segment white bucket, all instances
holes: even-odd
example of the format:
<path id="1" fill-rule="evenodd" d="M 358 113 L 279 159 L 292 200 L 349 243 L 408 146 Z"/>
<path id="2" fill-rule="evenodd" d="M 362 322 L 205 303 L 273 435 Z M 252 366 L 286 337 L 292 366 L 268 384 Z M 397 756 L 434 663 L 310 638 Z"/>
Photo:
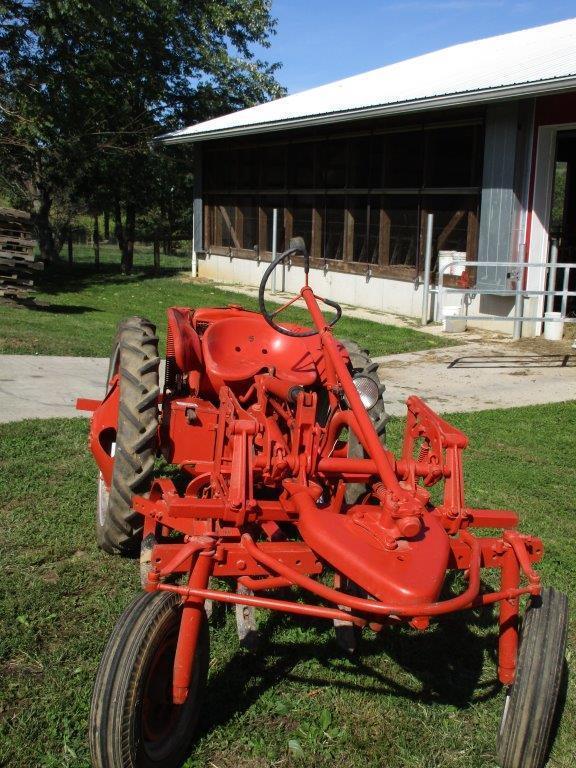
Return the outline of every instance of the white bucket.
<path id="1" fill-rule="evenodd" d="M 562 316 L 561 312 L 545 312 L 544 317 L 547 318 L 558 318 L 551 322 L 544 322 L 544 339 L 551 341 L 561 341 L 563 337 L 564 325 L 564 321 L 561 320 Z"/>
<path id="2" fill-rule="evenodd" d="M 457 333 L 466 331 L 466 317 L 461 314 L 461 307 L 443 307 L 442 316 L 443 314 L 443 331 L 450 333 Z"/>
<path id="3" fill-rule="evenodd" d="M 445 251 L 441 250 L 438 254 L 438 275 L 444 274 L 444 283 L 446 283 L 446 276 L 460 277 L 464 274 L 466 267 L 466 252 L 450 251 Z M 441 297 L 438 293 L 438 300 L 439 302 L 436 317 L 443 318 L 443 308 L 455 307 L 460 310 L 464 303 L 465 293 L 451 289 L 450 291 L 442 291 Z M 454 261 L 458 262 L 448 267 L 447 265 Z M 446 266 L 446 271 L 443 270 Z"/>

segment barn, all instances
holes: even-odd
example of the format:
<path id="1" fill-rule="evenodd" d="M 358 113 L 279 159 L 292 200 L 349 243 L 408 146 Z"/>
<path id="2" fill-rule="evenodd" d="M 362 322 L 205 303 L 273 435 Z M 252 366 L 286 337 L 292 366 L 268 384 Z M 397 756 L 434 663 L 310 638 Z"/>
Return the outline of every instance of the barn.
<path id="1" fill-rule="evenodd" d="M 159 138 L 166 144 L 194 144 L 195 180 L 193 262 L 200 275 L 224 282 L 257 285 L 273 250 L 273 218 L 277 217 L 276 248 L 282 250 L 293 235 L 303 236 L 310 253 L 314 286 L 333 299 L 360 307 L 420 318 L 424 299 L 423 273 L 428 215 L 432 213 L 432 283 L 437 282 L 438 265 L 453 262 L 456 285 L 477 289 L 467 294 L 466 311 L 481 325 L 496 325 L 510 331 L 513 323 L 500 321 L 514 315 L 520 291 L 524 317 L 537 317 L 552 306 L 544 295 L 551 270 L 535 266 L 549 263 L 551 237 L 558 246 L 553 253 L 559 264 L 572 262 L 576 240 L 576 18 L 562 22 L 457 45 L 197 124 Z M 302 280 L 297 258 L 285 275 L 285 288 L 290 291 Z M 572 299 L 555 298 L 552 308 L 570 312 Z M 539 333 L 540 324 L 525 322 L 524 334 Z M 572 273 L 567 269 L 563 288 L 572 288 Z M 515 263 L 531 265 L 518 273 L 511 265 Z"/>

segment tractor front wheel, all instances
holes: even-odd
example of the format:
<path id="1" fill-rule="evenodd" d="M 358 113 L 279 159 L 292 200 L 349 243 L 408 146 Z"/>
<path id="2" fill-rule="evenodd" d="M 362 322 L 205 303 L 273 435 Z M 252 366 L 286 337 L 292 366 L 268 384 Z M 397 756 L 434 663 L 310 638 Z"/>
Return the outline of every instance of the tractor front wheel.
<path id="1" fill-rule="evenodd" d="M 117 433 L 109 448 L 114 461 L 111 485 L 107 488 L 101 473 L 98 480 L 96 523 L 97 540 L 100 547 L 107 552 L 128 555 L 136 554 L 139 550 L 142 528 L 141 516 L 131 509 L 131 495 L 147 492 L 151 485 L 157 449 L 159 374 L 158 338 L 155 333 L 155 326 L 149 321 L 140 317 L 133 317 L 123 321 L 120 325 L 110 360 L 107 382 L 107 389 L 114 375 L 118 375 L 120 391 Z"/>
<path id="2" fill-rule="evenodd" d="M 101 660 L 95 683 L 90 712 L 89 737 L 93 768 L 179 768 L 190 754 L 202 705 L 209 663 L 209 635 L 206 618 L 202 624 L 195 655 L 193 674 L 187 701 L 180 706 L 172 702 L 172 674 L 181 616 L 181 599 L 172 592 L 143 593 L 128 607 L 115 626 Z"/>
<path id="3" fill-rule="evenodd" d="M 525 614 L 521 631 L 516 677 L 507 694 L 498 737 L 498 763 L 503 768 L 541 768 L 546 762 L 552 726 L 557 707 L 565 661 L 565 652 L 568 622 L 568 605 L 566 596 L 552 588 L 544 588 L 540 596 L 532 598 Z"/>

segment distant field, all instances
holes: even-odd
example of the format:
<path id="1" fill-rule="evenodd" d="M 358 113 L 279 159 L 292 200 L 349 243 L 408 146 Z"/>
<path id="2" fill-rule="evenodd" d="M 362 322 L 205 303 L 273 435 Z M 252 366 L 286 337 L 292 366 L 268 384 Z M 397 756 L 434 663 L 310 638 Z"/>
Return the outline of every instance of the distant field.
<path id="1" fill-rule="evenodd" d="M 250 309 L 257 309 L 257 300 L 235 292 L 221 290 L 208 283 L 183 281 L 180 274 L 190 266 L 188 255 L 161 257 L 162 273 L 153 272 L 151 248 L 141 248 L 136 252 L 134 273 L 127 277 L 119 274 L 119 253 L 115 246 L 101 246 L 101 272 L 94 270 L 92 247 L 76 245 L 75 262 L 71 267 L 64 263 L 39 274 L 36 304 L 29 305 L 0 302 L 0 353 L 94 356 L 108 356 L 118 322 L 129 315 L 144 315 L 157 324 L 162 342 L 165 336 L 165 313 L 168 306 L 224 306 L 234 302 Z M 370 350 L 373 356 L 447 346 L 450 342 L 414 330 L 344 317 L 337 326 L 337 334 L 344 338 L 351 338 Z M 302 310 L 292 312 L 291 319 L 302 322 L 306 316 Z"/>
<path id="2" fill-rule="evenodd" d="M 336 644 L 330 624 L 261 613 L 262 646 L 255 656 L 239 648 L 230 611 L 225 611 L 211 627 L 211 660 L 208 696 L 197 746 L 187 768 L 295 768 L 495 768 L 494 747 L 504 695 L 496 680 L 495 660 L 496 626 L 490 611 L 457 614 L 433 625 L 428 633 L 394 629 L 377 636 L 367 631 L 356 657 L 346 658 Z M 88 767 L 87 720 L 92 685 L 101 652 L 115 620 L 139 588 L 138 566 L 133 561 L 111 558 L 96 549 L 93 531 L 96 470 L 87 450 L 85 420 L 45 420 L 0 426 L 0 514 L 2 518 L 0 604 L 0 765 L 4 768 Z M 472 437 L 466 455 L 467 499 L 472 505 L 511 508 L 521 512 L 521 530 L 543 536 L 547 553 L 540 569 L 545 583 L 567 591 L 572 607 L 568 659 L 571 673 L 564 715 L 549 764 L 550 768 L 573 768 L 576 746 L 575 623 L 576 581 L 574 490 L 576 485 L 575 402 L 527 408 L 447 416 Z M 391 443 L 398 443 L 402 422 L 394 420 L 390 427 Z"/>

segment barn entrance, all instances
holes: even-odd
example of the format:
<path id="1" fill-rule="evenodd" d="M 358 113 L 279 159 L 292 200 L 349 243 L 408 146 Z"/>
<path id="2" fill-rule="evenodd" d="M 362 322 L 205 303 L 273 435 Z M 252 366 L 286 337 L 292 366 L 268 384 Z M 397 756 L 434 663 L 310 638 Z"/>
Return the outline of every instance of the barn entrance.
<path id="1" fill-rule="evenodd" d="M 554 178 L 550 208 L 549 233 L 551 242 L 556 242 L 558 250 L 558 263 L 576 263 L 576 129 L 557 132 L 556 137 L 556 147 L 554 167 Z M 567 303 L 567 314 L 572 315 L 576 314 L 576 297 L 570 296 Z M 564 270 L 558 269 L 556 276 L 556 290 L 562 290 L 564 278 Z M 576 291 L 576 270 L 571 270 L 569 282 L 569 291 Z M 558 296 L 554 300 L 554 310 L 561 310 L 562 298 Z"/>

